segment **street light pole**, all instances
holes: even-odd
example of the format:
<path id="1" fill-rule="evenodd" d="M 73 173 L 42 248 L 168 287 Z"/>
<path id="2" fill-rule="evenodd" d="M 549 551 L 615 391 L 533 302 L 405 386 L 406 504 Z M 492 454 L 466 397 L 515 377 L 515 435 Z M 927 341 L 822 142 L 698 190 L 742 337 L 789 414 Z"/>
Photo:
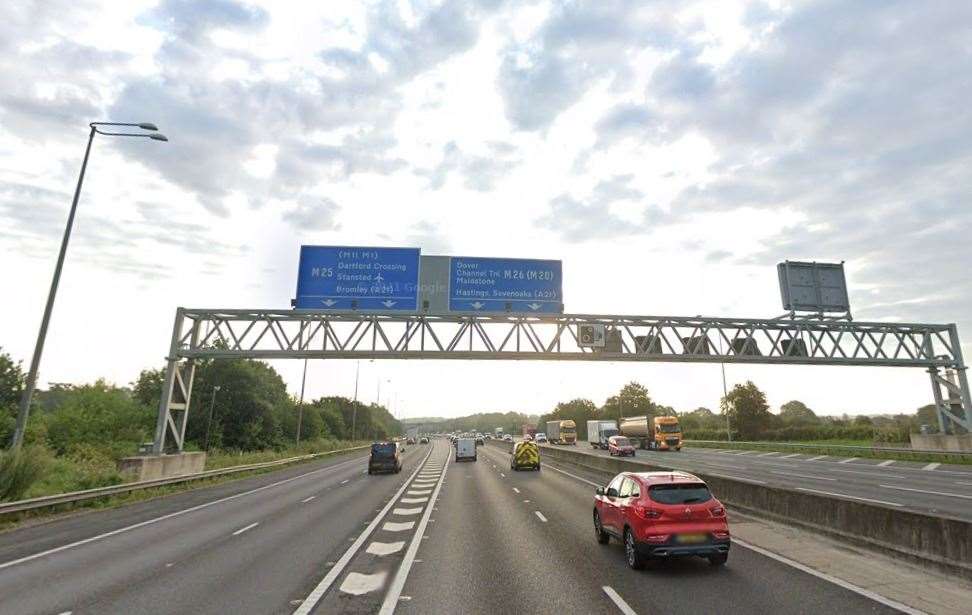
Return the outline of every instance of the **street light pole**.
<path id="1" fill-rule="evenodd" d="M 78 205 L 80 193 L 95 133 L 104 135 L 146 137 L 167 142 L 167 138 L 160 134 L 128 133 L 109 133 L 98 130 L 98 125 L 131 126 L 153 131 L 158 130 L 153 124 L 145 123 L 138 124 L 95 122 L 90 124 L 89 137 L 64 233 L 35 348 L 32 358 L 24 392 L 21 398 L 14 432 L 11 443 L 11 449 L 18 450 L 22 445 L 42 355 L 55 298 L 58 287 Z"/>
<path id="2" fill-rule="evenodd" d="M 213 386 L 213 391 L 211 399 L 211 405 L 208 418 L 206 432 L 206 439 L 205 437 L 206 447 L 205 449 L 208 454 L 210 448 L 210 431 L 214 413 L 214 407 L 216 398 L 216 394 L 221 388 L 220 384 Z"/>

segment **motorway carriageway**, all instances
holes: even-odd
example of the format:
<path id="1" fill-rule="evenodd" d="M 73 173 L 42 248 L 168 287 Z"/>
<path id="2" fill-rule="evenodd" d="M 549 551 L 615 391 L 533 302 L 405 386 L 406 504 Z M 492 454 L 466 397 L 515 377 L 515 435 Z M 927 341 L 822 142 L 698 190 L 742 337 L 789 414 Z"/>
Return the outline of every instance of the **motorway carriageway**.
<path id="1" fill-rule="evenodd" d="M 592 488 L 590 481 L 546 463 L 542 472 L 510 472 L 509 455 L 496 447 L 480 446 L 478 462 L 454 462 L 450 443 L 440 440 L 429 446 L 409 446 L 401 474 L 367 476 L 365 457 L 360 454 L 297 466 L 272 473 L 109 510 L 86 513 L 0 534 L 0 613 L 32 614 L 89 613 L 523 613 L 896 613 L 892 603 L 879 602 L 736 543 L 725 568 L 713 568 L 703 559 L 676 560 L 636 572 L 627 568 L 619 544 L 597 545 L 591 528 Z"/>
<path id="2" fill-rule="evenodd" d="M 636 450 L 636 460 L 669 468 L 785 488 L 877 504 L 934 515 L 972 520 L 972 466 L 950 465 L 804 454 L 695 448 L 683 448 L 680 452 Z M 607 451 L 592 448 L 587 442 L 580 442 L 575 446 L 541 445 L 572 450 L 583 453 L 607 456 Z"/>

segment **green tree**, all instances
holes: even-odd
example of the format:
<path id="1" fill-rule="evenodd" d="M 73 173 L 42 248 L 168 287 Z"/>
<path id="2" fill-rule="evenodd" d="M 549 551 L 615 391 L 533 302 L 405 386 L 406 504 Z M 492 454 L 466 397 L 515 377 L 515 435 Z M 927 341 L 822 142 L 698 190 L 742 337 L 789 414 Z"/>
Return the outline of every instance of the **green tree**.
<path id="1" fill-rule="evenodd" d="M 761 433 L 769 428 L 772 418 L 765 395 L 752 381 L 748 381 L 744 384 L 736 384 L 721 401 L 721 406 L 723 417 L 728 416 L 732 430 L 745 440 L 757 439 Z"/>
<path id="2" fill-rule="evenodd" d="M 813 411 L 802 402 L 795 399 L 784 404 L 780 408 L 780 419 L 786 425 L 795 425 L 806 426 L 818 424 L 819 420 Z"/>
<path id="3" fill-rule="evenodd" d="M 637 382 L 630 382 L 623 386 L 619 393 L 608 398 L 601 409 L 601 417 L 605 419 L 612 419 L 617 420 L 621 417 L 638 416 L 660 416 L 659 408 L 651 399 L 646 388 Z"/>
<path id="4" fill-rule="evenodd" d="M 933 404 L 928 404 L 917 409 L 914 417 L 912 429 L 916 433 L 920 431 L 922 425 L 926 425 L 930 433 L 938 433 L 939 429 L 938 416 L 937 407 Z"/>
<path id="5" fill-rule="evenodd" d="M 0 448 L 6 445 L 13 432 L 18 405 L 24 389 L 26 378 L 20 363 L 13 360 L 9 354 L 3 352 L 0 346 Z"/>
<path id="6" fill-rule="evenodd" d="M 144 405 L 151 408 L 158 408 L 164 379 L 165 369 L 147 369 L 141 371 L 136 381 L 131 384 L 133 395 L 134 398 Z"/>

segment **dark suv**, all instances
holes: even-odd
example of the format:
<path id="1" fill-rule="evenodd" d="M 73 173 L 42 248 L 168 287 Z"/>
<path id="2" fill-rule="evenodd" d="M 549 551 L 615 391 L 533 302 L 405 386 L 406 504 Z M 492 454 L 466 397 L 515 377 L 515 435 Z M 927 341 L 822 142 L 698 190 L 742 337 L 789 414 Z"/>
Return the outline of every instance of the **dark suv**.
<path id="1" fill-rule="evenodd" d="M 389 472 L 398 473 L 402 470 L 401 451 L 400 443 L 383 441 L 372 444 L 370 457 L 368 467 L 368 473 L 371 474 L 382 472 Z"/>

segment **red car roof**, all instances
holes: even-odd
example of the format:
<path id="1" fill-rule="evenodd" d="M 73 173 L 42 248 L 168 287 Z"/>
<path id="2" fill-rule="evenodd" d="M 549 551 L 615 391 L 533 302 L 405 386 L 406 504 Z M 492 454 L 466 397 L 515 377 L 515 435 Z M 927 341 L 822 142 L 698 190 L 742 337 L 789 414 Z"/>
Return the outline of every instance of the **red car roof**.
<path id="1" fill-rule="evenodd" d="M 705 484 L 705 481 L 695 475 L 679 471 L 670 471 L 668 472 L 626 472 L 625 474 L 638 478 L 646 485 L 663 484 L 670 484 L 675 483 L 679 484 L 694 483 L 700 483 Z"/>

